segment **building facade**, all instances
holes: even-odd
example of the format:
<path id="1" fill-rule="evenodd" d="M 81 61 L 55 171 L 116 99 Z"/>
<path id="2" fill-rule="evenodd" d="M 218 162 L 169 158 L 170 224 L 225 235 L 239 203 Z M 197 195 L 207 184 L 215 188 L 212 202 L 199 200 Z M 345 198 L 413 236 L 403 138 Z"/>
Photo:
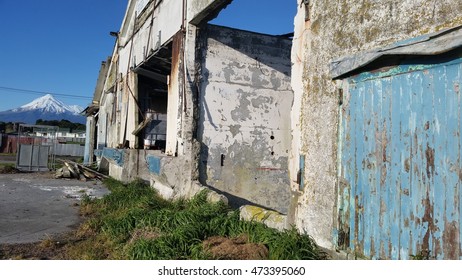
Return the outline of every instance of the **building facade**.
<path id="1" fill-rule="evenodd" d="M 293 98 L 290 82 L 291 63 L 290 59 L 291 39 L 283 36 L 273 36 L 213 25 L 206 23 L 231 1 L 186 1 L 164 0 L 160 1 L 130 1 L 111 59 L 103 64 L 93 105 L 88 108 L 89 124 L 96 123 L 94 150 L 98 158 L 109 170 L 111 176 L 126 181 L 139 177 L 148 181 L 165 197 L 189 196 L 206 187 L 226 197 L 230 204 L 237 206 L 250 204 L 273 209 L 282 214 L 288 214 L 290 199 L 289 177 L 287 173 L 290 144 L 290 114 Z"/>
<path id="2" fill-rule="evenodd" d="M 293 226 L 313 237 L 320 246 L 353 258 L 404 259 L 415 257 L 443 259 L 460 259 L 462 255 L 460 221 L 460 169 L 460 47 L 462 43 L 460 31 L 462 4 L 455 0 L 438 1 L 416 0 L 359 1 L 347 0 L 335 2 L 298 0 L 287 5 L 297 5 L 293 38 L 260 34 L 207 24 L 232 0 L 146 1 L 131 0 L 129 4 L 112 56 L 103 64 L 93 102 L 88 111 L 89 135 L 94 135 L 94 141 L 87 139 L 87 156 L 92 159 L 93 149 L 101 166 L 106 166 L 111 176 L 126 181 L 143 177 L 166 198 L 188 197 L 206 188 L 226 197 L 233 206 L 251 205 L 277 211 L 278 229 Z"/>

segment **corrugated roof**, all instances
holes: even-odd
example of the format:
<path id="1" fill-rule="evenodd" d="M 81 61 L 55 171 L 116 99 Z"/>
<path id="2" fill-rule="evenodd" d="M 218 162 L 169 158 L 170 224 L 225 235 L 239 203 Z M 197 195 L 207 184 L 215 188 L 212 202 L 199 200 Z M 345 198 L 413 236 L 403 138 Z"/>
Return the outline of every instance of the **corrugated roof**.
<path id="1" fill-rule="evenodd" d="M 408 40 L 398 42 L 383 48 L 376 49 L 337 59 L 331 62 L 330 67 L 330 72 L 332 79 L 335 79 L 345 75 L 357 69 L 365 66 L 384 56 L 403 55 L 436 55 L 448 52 L 462 46 L 462 26 L 452 28 L 421 36 Z"/>

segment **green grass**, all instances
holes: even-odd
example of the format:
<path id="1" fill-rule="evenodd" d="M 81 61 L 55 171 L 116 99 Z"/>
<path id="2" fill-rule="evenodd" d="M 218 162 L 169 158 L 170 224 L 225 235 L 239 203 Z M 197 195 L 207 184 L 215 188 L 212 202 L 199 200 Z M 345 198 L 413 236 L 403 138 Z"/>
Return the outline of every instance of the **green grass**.
<path id="1" fill-rule="evenodd" d="M 81 206 L 81 215 L 88 217 L 76 233 L 83 240 L 76 243 L 68 248 L 69 257 L 76 259 L 155 259 L 159 260 L 184 259 L 205 259 L 212 258 L 202 249 L 202 242 L 206 239 L 214 236 L 235 237 L 245 235 L 249 237 L 249 242 L 263 244 L 269 249 L 269 259 L 321 259 L 323 255 L 314 242 L 309 236 L 300 234 L 294 229 L 281 232 L 256 222 L 247 222 L 239 219 L 239 211 L 231 209 L 223 203 L 207 203 L 207 192 L 202 192 L 189 200 L 166 201 L 156 194 L 155 190 L 140 181 L 135 181 L 127 185 L 112 179 L 104 181 L 111 193 L 101 199 L 83 198 Z"/>

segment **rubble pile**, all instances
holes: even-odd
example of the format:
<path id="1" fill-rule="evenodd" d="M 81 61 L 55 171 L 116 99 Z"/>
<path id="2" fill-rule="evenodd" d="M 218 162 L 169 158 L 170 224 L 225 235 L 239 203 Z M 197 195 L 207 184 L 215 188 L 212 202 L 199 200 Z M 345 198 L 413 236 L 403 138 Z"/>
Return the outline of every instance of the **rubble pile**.
<path id="1" fill-rule="evenodd" d="M 59 160 L 63 163 L 63 167 L 56 170 L 55 178 L 66 178 L 71 179 L 71 178 L 85 181 L 97 179 L 101 180 L 109 177 L 103 174 L 102 174 L 80 164 L 71 161 L 65 160 Z"/>

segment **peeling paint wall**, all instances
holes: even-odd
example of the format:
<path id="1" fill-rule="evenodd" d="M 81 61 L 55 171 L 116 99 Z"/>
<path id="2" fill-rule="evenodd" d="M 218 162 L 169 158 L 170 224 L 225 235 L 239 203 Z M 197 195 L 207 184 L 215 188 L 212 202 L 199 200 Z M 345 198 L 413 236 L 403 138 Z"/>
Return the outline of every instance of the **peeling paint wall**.
<path id="1" fill-rule="evenodd" d="M 415 37 L 427 33 L 462 24 L 462 2 L 455 0 L 436 1 L 424 0 L 392 0 L 382 1 L 366 0 L 362 1 L 344 0 L 333 3 L 326 1 L 310 1 L 307 9 L 301 0 L 297 0 L 298 12 L 295 20 L 294 51 L 292 58 L 294 65 L 292 75 L 299 77 L 293 80 L 295 104 L 300 103 L 299 120 L 293 120 L 292 125 L 300 124 L 300 135 L 294 139 L 292 146 L 294 148 L 290 171 L 291 181 L 296 181 L 297 167 L 297 153 L 306 157 L 305 166 L 301 173 L 304 179 L 305 188 L 294 205 L 294 220 L 297 226 L 311 235 L 324 247 L 335 248 L 332 238 L 336 226 L 337 172 L 337 152 L 339 109 L 337 85 L 329 76 L 329 62 L 339 57 L 387 45 L 394 42 Z M 298 59 L 302 60 L 303 68 L 301 68 Z M 294 56 L 301 52 L 303 57 Z M 293 112 L 294 117 L 299 113 Z"/>
<path id="2" fill-rule="evenodd" d="M 216 26 L 209 25 L 201 30 L 203 39 L 200 99 L 199 139 L 201 143 L 200 174 L 202 183 L 213 187 L 246 201 L 287 213 L 290 199 L 289 179 L 287 172 L 290 143 L 290 109 L 294 100 L 290 84 L 290 56 L 291 40 Z"/>

